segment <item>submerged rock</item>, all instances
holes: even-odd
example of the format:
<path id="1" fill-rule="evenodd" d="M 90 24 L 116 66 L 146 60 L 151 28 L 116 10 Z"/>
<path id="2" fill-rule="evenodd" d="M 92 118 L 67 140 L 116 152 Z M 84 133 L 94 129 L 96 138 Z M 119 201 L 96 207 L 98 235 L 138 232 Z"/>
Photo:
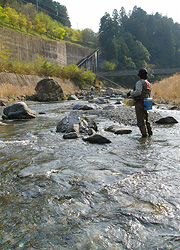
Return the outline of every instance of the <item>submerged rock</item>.
<path id="1" fill-rule="evenodd" d="M 78 133 L 74 132 L 69 132 L 71 133 L 67 133 L 63 135 L 63 139 L 75 139 L 79 137 Z"/>
<path id="2" fill-rule="evenodd" d="M 106 131 L 115 133 L 116 134 L 128 134 L 132 132 L 132 130 L 122 126 L 114 125 L 112 125 L 105 129 Z"/>
<path id="3" fill-rule="evenodd" d="M 84 141 L 88 141 L 90 143 L 99 144 L 103 144 L 110 143 L 112 142 L 108 139 L 98 134 L 95 134 L 89 137 L 84 137 L 83 139 Z"/>
<path id="4" fill-rule="evenodd" d="M 28 119 L 35 118 L 37 117 L 37 113 L 34 111 L 28 108 L 28 106 L 23 102 L 17 102 L 19 103 L 14 103 L 14 104 L 5 108 L 4 108 L 3 112 L 3 116 L 1 117 L 5 120 L 22 119 Z"/>
<path id="5" fill-rule="evenodd" d="M 174 124 L 179 122 L 174 118 L 171 116 L 166 117 L 162 118 L 155 122 L 158 124 Z"/>
<path id="6" fill-rule="evenodd" d="M 75 112 L 71 112 L 68 116 L 62 119 L 58 124 L 56 128 L 56 132 L 67 133 L 76 132 L 77 134 L 81 133 L 88 134 L 90 129 L 97 131 L 97 126 L 95 122 L 90 120 L 82 114 L 79 114 Z"/>

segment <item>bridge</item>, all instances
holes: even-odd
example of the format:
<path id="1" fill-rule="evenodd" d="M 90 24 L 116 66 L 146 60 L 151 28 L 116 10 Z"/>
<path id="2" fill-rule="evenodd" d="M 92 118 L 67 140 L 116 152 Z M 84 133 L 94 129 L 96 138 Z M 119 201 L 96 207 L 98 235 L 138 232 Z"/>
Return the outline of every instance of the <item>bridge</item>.
<path id="1" fill-rule="evenodd" d="M 106 77 L 123 76 L 128 76 L 137 75 L 138 70 L 127 70 L 113 71 L 103 72 L 99 72 L 99 49 L 96 49 L 90 54 L 89 55 L 78 62 L 77 65 L 80 68 L 84 68 L 87 70 L 91 70 L 95 73 L 97 78 L 100 77 L 106 79 L 106 80 L 119 86 L 119 85 L 112 81 L 106 78 Z M 150 74 L 157 75 L 166 75 L 174 74 L 180 72 L 180 68 L 163 68 L 159 69 L 152 69 L 148 70 L 149 75 Z"/>
<path id="2" fill-rule="evenodd" d="M 97 76 L 104 77 L 111 76 L 109 77 L 114 76 L 124 76 L 137 75 L 138 70 L 124 70 L 120 71 L 115 71 L 101 72 L 97 72 Z M 152 75 L 160 74 L 158 75 L 162 74 L 160 75 L 169 74 L 174 74 L 180 72 L 180 68 L 165 68 L 161 69 L 152 69 L 147 72 L 150 74 L 154 74 Z"/>

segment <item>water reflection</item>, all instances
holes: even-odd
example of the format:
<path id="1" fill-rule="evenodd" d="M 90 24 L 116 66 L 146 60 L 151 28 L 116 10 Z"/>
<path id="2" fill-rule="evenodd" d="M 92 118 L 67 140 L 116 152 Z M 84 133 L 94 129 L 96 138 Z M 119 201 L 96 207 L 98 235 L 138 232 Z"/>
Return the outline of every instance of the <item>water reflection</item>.
<path id="1" fill-rule="evenodd" d="M 104 131 L 104 125 L 112 123 L 100 117 L 94 117 L 98 122 L 100 133 L 108 137 L 113 143 L 106 145 L 92 145 L 83 141 L 79 138 L 75 140 L 63 140 L 62 135 L 55 132 L 57 124 L 70 110 L 71 103 L 64 103 L 44 104 L 34 103 L 30 104 L 30 108 L 39 112 L 45 111 L 44 115 L 38 115 L 38 118 L 27 122 L 8 122 L 6 126 L 0 127 L 0 169 L 1 173 L 0 202 L 0 216 L 1 240 L 0 245 L 2 249 L 111 249 L 178 249 L 180 242 L 179 226 L 180 214 L 180 194 L 179 183 L 180 171 L 179 158 L 180 152 L 179 141 L 180 137 L 179 130 L 179 124 L 170 127 L 153 125 L 154 136 L 146 139 L 141 139 L 137 128 L 132 126 L 133 134 L 125 135 L 116 135 Z M 173 114 L 178 121 L 180 117 L 178 112 L 173 111 Z"/>

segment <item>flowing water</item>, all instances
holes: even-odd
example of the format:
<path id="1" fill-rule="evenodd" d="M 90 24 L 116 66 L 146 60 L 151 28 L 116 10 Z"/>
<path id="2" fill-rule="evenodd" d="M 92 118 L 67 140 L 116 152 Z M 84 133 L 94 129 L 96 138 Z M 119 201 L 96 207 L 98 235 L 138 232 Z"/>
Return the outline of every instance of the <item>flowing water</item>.
<path id="1" fill-rule="evenodd" d="M 180 249 L 180 190 L 179 186 L 180 172 L 180 123 L 172 125 L 159 125 L 153 124 L 154 135 L 147 139 L 141 139 L 138 127 L 132 127 L 133 133 L 126 135 L 117 135 L 104 131 L 105 126 L 112 124 L 112 122 L 101 117 L 93 116 L 99 127 L 99 133 L 111 140 L 111 144 L 100 145 L 87 143 L 80 138 L 72 140 L 64 140 L 61 133 L 56 133 L 56 127 L 59 121 L 67 115 L 73 102 L 63 102 L 61 103 L 29 103 L 28 107 L 38 112 L 46 112 L 35 119 L 24 121 L 8 121 L 6 126 L 0 126 L 0 176 L 1 180 L 0 193 L 0 249 L 38 249 L 42 250 L 49 249 L 75 250 L 106 249 L 110 250 L 133 249 Z M 170 115 L 180 121 L 180 111 L 161 111 L 164 117 Z"/>

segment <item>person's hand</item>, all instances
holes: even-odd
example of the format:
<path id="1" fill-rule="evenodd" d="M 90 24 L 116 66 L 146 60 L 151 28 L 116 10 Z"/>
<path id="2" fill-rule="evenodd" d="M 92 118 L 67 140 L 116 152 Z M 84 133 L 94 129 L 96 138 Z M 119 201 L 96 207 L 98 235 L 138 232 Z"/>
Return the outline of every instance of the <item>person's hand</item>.
<path id="1" fill-rule="evenodd" d="M 131 91 L 130 91 L 128 92 L 127 93 L 127 97 L 130 97 Z"/>

